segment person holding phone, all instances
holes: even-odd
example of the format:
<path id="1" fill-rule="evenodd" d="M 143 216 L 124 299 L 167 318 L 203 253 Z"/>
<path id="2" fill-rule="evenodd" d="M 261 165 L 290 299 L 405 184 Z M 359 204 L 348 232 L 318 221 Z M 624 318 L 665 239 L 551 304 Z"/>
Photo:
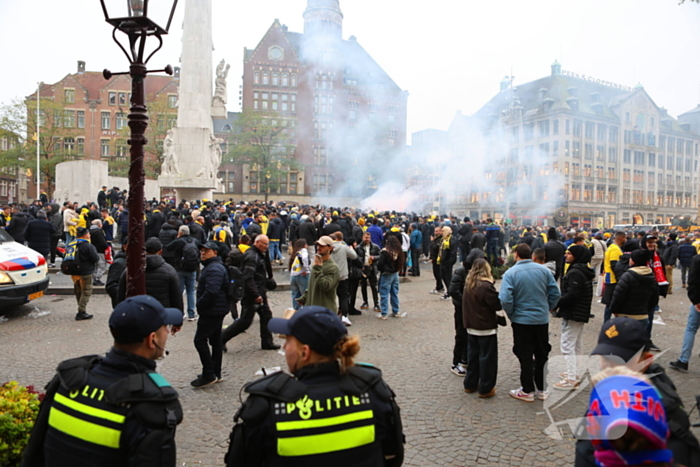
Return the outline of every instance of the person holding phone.
<path id="1" fill-rule="evenodd" d="M 339 269 L 335 262 L 331 259 L 331 254 L 334 248 L 334 241 L 328 236 L 323 236 L 315 243 L 316 253 L 311 270 L 308 287 L 302 296 L 296 300 L 303 306 L 321 306 L 333 310 L 338 310 L 338 305 L 336 299 L 336 293 L 340 277 Z"/>

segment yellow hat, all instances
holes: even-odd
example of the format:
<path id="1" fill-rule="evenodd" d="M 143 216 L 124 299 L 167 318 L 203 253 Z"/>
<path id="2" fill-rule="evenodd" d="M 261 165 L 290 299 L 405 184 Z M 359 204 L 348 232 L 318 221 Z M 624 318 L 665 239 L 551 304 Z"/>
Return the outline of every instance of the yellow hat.
<path id="1" fill-rule="evenodd" d="M 611 233 L 607 232 L 606 232 L 602 235 L 606 238 L 610 238 L 611 237 Z"/>

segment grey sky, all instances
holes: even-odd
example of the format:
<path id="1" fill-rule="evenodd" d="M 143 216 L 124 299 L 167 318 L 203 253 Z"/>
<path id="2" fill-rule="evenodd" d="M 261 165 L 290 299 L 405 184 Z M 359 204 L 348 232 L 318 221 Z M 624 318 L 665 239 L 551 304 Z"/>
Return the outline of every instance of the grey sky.
<path id="1" fill-rule="evenodd" d="M 677 0 L 435 0 L 430 2 L 398 0 L 340 0 L 345 19 L 343 37 L 357 36 L 359 42 L 409 95 L 408 133 L 428 128 L 446 129 L 456 111 L 472 114 L 498 91 L 499 81 L 513 70 L 516 84 L 543 77 L 557 58 L 565 69 L 631 87 L 640 81 L 654 100 L 675 116 L 700 104 L 700 62 L 695 48 L 700 38 L 700 6 L 694 3 L 679 6 Z M 0 42 L 3 46 L 3 70 L 0 103 L 32 93 L 38 81 L 54 82 L 75 71 L 77 60 L 86 60 L 88 70 L 126 71 L 128 62 L 111 39 L 111 28 L 105 23 L 98 0 L 36 1 L 4 0 L 0 2 Z M 238 88 L 242 71 L 243 47 L 254 48 L 276 17 L 295 32 L 303 32 L 302 14 L 307 0 L 213 0 L 214 20 L 214 64 L 224 57 L 232 66 L 228 79 L 229 110 L 238 110 Z M 161 68 L 166 64 L 178 65 L 182 18 L 185 0 L 181 0 L 164 48 L 152 59 L 151 68 Z"/>

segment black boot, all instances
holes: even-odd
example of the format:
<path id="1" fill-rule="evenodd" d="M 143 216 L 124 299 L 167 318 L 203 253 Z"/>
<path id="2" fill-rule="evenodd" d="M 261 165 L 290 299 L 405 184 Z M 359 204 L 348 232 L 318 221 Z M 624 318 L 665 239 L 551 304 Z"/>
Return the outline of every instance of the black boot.
<path id="1" fill-rule="evenodd" d="M 281 348 L 281 346 L 276 344 L 273 342 L 263 342 L 261 346 L 262 349 L 265 350 L 276 350 Z"/>
<path id="2" fill-rule="evenodd" d="M 75 319 L 76 321 L 87 320 L 92 319 L 94 315 L 88 314 L 85 312 L 80 312 L 76 315 Z"/>

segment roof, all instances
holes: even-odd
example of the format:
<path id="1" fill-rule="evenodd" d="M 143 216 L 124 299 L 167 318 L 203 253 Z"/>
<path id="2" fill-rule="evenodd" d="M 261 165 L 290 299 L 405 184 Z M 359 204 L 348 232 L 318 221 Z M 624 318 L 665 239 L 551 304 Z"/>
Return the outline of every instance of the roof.
<path id="1" fill-rule="evenodd" d="M 227 112 L 227 119 L 213 119 L 213 129 L 214 133 L 223 133 L 232 132 L 236 131 L 236 123 L 241 117 L 241 112 Z M 224 129 L 227 124 L 230 128 L 230 130 Z"/>
<path id="2" fill-rule="evenodd" d="M 66 75 L 64 78 L 53 84 L 43 84 L 41 91 L 41 97 L 53 97 L 54 93 L 52 88 L 62 83 L 68 87 L 66 82 L 74 81 L 86 91 L 89 100 L 95 100 L 100 98 L 100 94 L 103 90 L 113 88 L 113 84 L 121 80 L 125 81 L 125 90 L 130 90 L 131 86 L 130 82 L 131 78 L 125 75 L 118 75 L 108 80 L 103 77 L 102 72 L 85 72 Z M 178 84 L 173 77 L 166 75 L 148 75 L 145 81 L 146 87 L 146 95 L 160 94 L 166 87 L 172 83 Z M 35 97 L 36 93 L 33 93 L 26 98 L 31 98 Z"/>

